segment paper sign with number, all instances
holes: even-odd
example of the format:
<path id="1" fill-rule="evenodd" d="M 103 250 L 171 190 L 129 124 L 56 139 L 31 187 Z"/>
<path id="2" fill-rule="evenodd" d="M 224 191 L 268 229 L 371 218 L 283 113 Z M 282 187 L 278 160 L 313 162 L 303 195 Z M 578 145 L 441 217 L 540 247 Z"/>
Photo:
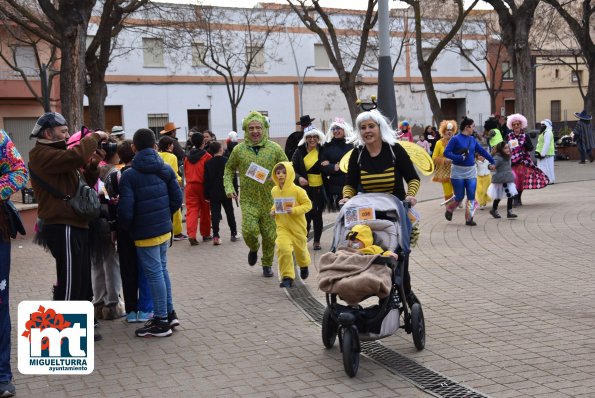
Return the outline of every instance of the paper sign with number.
<path id="1" fill-rule="evenodd" d="M 519 143 L 518 139 L 513 139 L 509 141 L 509 145 L 511 149 L 515 148 L 520 145 L 519 144 Z"/>
<path id="2" fill-rule="evenodd" d="M 262 184 L 266 182 L 267 177 L 269 173 L 269 170 L 252 162 L 248 168 L 247 173 L 246 171 L 246 176 Z"/>
<path id="3" fill-rule="evenodd" d="M 368 220 L 374 220 L 375 218 L 375 213 L 373 208 L 365 207 L 361 208 L 358 208 L 358 219 L 359 221 Z"/>

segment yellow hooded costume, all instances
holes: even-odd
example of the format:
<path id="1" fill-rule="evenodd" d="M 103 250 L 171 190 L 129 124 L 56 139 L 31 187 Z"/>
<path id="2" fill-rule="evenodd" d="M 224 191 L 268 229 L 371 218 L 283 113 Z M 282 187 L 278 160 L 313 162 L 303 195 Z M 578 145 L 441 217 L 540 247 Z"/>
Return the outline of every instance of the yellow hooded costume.
<path id="1" fill-rule="evenodd" d="M 358 224 L 353 226 L 351 230 L 347 235 L 347 240 L 351 242 L 360 241 L 363 247 L 352 247 L 357 249 L 360 253 L 365 254 L 379 254 L 385 256 L 393 254 L 391 251 L 386 251 L 378 245 L 374 245 L 373 234 L 371 228 L 367 225 L 362 224 Z"/>
<path id="2" fill-rule="evenodd" d="M 305 268 L 309 266 L 311 261 L 309 252 L 307 248 L 307 234 L 305 214 L 312 208 L 312 204 L 305 190 L 294 184 L 295 172 L 291 162 L 279 162 L 273 169 L 271 177 L 275 184 L 271 191 L 274 202 L 271 210 L 275 212 L 276 232 L 276 252 L 278 260 L 280 279 L 286 278 L 295 279 L 295 273 L 293 263 L 292 253 L 295 253 L 296 261 L 300 268 Z M 275 171 L 278 165 L 284 165 L 286 172 L 286 179 L 281 189 Z"/>

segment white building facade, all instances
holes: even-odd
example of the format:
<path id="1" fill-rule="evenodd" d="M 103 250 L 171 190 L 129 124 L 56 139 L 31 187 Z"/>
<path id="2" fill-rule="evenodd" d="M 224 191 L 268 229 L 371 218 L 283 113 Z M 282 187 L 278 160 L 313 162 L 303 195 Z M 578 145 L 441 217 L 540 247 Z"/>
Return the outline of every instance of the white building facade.
<path id="1" fill-rule="evenodd" d="M 232 129 L 231 108 L 225 79 L 201 64 L 196 55 L 202 44 L 197 42 L 196 49 L 168 48 L 168 41 L 159 38 L 163 23 L 154 21 L 148 30 L 133 28 L 124 29 L 118 39 L 121 54 L 114 56 L 107 73 L 108 91 L 106 106 L 121 107 L 122 124 L 130 137 L 136 129 L 149 126 L 158 131 L 168 121 L 174 122 L 180 129 L 178 135 L 183 142 L 187 132 L 192 126 L 213 131 L 219 139 L 224 139 Z M 248 76 L 245 92 L 237 111 L 238 130 L 241 130 L 241 118 L 252 110 L 265 111 L 271 122 L 270 136 L 280 141 L 295 130 L 300 114 L 307 114 L 316 119 L 315 126 L 326 129 L 335 116 L 350 120 L 347 103 L 340 89 L 338 76 L 329 61 L 318 36 L 304 27 L 294 14 L 285 9 L 275 11 L 283 14 L 283 22 L 258 55 L 255 67 Z M 432 71 L 437 95 L 447 116 L 459 119 L 465 115 L 476 120 L 476 125 L 489 116 L 489 98 L 480 73 L 455 52 L 443 51 L 438 58 Z M 410 42 L 402 50 L 394 75 L 396 97 L 399 119 L 421 127 L 434 122 L 416 60 L 415 44 Z M 374 68 L 374 55 L 368 54 L 369 64 L 359 70 L 357 91 L 359 98 L 366 99 L 377 93 L 377 72 Z M 242 9 L 221 9 L 231 21 L 224 26 L 231 34 L 244 29 L 239 18 L 234 18 Z M 335 11 L 333 17 L 339 25 L 360 20 L 361 12 Z M 392 31 L 394 61 L 400 49 L 404 32 Z M 360 37 L 345 29 L 344 42 L 357 44 Z M 303 78 L 304 83 L 301 97 L 304 108 L 300 112 L 300 82 Z M 412 21 L 402 20 L 400 25 L 412 27 Z M 135 26 L 142 24 L 133 18 Z M 173 7 L 187 7 L 182 5 L 169 5 Z M 470 41 L 481 39 L 469 37 Z"/>

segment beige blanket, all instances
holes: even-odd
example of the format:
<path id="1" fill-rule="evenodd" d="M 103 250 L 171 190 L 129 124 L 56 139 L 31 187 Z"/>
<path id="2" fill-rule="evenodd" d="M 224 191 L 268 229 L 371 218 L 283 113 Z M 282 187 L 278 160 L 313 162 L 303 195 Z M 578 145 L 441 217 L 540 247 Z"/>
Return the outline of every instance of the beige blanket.
<path id="1" fill-rule="evenodd" d="M 341 247 L 334 253 L 326 253 L 321 257 L 318 278 L 319 287 L 323 292 L 336 294 L 349 305 L 354 305 L 370 296 L 386 297 L 390 294 L 391 286 L 391 269 L 384 265 L 371 264 L 378 255 L 365 255 L 351 248 Z"/>

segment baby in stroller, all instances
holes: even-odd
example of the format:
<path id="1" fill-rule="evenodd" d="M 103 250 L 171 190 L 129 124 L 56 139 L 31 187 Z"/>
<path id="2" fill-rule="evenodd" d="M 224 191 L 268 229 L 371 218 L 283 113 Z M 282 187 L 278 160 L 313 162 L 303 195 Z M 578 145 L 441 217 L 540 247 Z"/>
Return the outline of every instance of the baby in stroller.
<path id="1" fill-rule="evenodd" d="M 389 250 L 386 250 L 374 243 L 374 235 L 370 227 L 364 224 L 356 224 L 347 235 L 348 246 L 364 254 L 379 254 L 383 256 L 389 256 L 398 259 L 398 255 Z"/>
<path id="2" fill-rule="evenodd" d="M 408 210 L 399 199 L 392 195 L 380 193 L 363 193 L 355 196 L 342 208 L 336 221 L 331 251 L 320 258 L 318 280 L 320 289 L 326 293 L 327 306 L 322 321 L 322 339 L 325 346 L 330 349 L 338 335 L 342 352 L 345 371 L 351 378 L 355 375 L 359 366 L 360 340 L 377 340 L 391 335 L 401 328 L 412 334 L 415 346 L 420 351 L 425 345 L 425 328 L 421 304 L 417 298 L 410 304 L 405 289 L 406 266 L 410 250 L 411 222 L 407 215 Z M 378 304 L 362 308 L 365 299 L 378 296 Z"/>

